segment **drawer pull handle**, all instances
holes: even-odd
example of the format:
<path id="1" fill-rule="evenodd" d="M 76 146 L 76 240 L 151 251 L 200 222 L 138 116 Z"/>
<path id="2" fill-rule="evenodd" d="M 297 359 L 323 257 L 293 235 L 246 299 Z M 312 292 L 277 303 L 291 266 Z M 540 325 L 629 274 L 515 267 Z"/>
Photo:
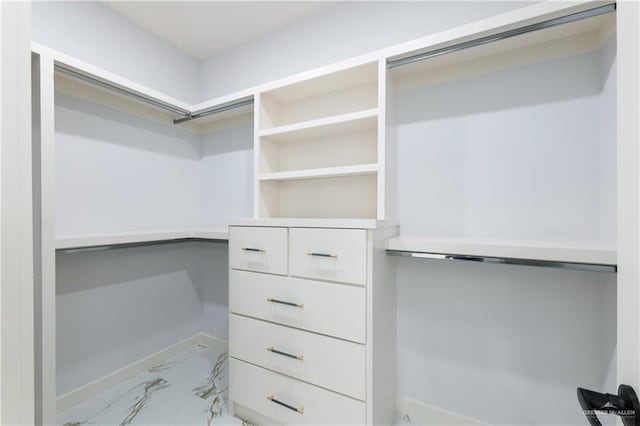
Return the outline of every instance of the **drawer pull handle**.
<path id="1" fill-rule="evenodd" d="M 337 254 L 330 253 L 314 252 L 310 252 L 306 254 L 310 255 L 308 256 L 322 257 L 333 258 L 337 258 Z"/>
<path id="2" fill-rule="evenodd" d="M 261 249 L 248 247 L 243 247 L 242 250 L 244 251 L 255 252 L 259 252 L 263 253 L 267 251 L 265 249 Z"/>
<path id="3" fill-rule="evenodd" d="M 280 304 L 294 307 L 303 308 L 304 308 L 304 304 L 302 303 L 297 303 L 289 302 L 271 298 L 268 298 L 267 300 L 268 302 Z"/>
<path id="4" fill-rule="evenodd" d="M 271 395 L 267 397 L 267 399 L 274 403 L 284 407 L 290 410 L 297 412 L 301 414 L 304 414 L 304 409 L 303 407 L 297 408 L 293 406 L 278 400 L 272 395 Z"/>
<path id="5" fill-rule="evenodd" d="M 295 355 L 280 351 L 271 346 L 272 347 L 267 348 L 267 351 L 280 355 L 291 358 L 299 360 L 304 360 L 304 356 L 302 355 Z"/>

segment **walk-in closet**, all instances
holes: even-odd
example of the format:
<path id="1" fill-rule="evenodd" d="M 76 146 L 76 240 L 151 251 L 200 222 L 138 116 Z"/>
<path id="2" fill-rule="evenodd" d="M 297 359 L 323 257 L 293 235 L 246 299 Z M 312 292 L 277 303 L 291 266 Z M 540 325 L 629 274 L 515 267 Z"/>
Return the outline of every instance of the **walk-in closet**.
<path id="1" fill-rule="evenodd" d="M 640 6 L 634 2 L 580 1 L 561 2 L 109 2 L 35 2 L 31 4 L 31 130 L 32 144 L 34 423 L 65 425 L 347 425 L 639 425 L 640 406 L 634 392 L 640 384 L 639 252 L 638 92 Z"/>

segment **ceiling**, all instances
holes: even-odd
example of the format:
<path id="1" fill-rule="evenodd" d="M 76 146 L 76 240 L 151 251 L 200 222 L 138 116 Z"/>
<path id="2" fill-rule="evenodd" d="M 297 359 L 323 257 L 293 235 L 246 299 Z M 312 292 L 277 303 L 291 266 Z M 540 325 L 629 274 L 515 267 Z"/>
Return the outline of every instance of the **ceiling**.
<path id="1" fill-rule="evenodd" d="M 216 53 L 241 44 L 311 15 L 336 3 L 329 1 L 104 1 L 105 4 L 137 25 L 144 28 L 195 58 L 204 59 Z"/>

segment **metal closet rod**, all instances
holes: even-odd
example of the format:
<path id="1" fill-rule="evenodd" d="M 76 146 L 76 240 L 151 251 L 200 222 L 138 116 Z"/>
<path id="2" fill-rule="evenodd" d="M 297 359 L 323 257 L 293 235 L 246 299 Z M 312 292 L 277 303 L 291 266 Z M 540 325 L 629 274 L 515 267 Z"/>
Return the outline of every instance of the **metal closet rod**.
<path id="1" fill-rule="evenodd" d="M 617 9 L 615 4 L 610 4 L 579 12 L 567 15 L 541 22 L 521 27 L 453 45 L 433 50 L 394 60 L 387 60 L 387 67 L 388 69 L 413 63 L 475 47 L 494 42 L 510 38 L 527 33 L 541 30 L 582 20 L 613 12 Z"/>
<path id="2" fill-rule="evenodd" d="M 132 91 L 111 83 L 90 76 L 59 64 L 55 64 L 55 70 L 61 73 L 74 78 L 91 84 L 135 99 L 166 111 L 180 115 L 187 115 L 191 113 L 189 111 L 157 100 L 140 94 L 138 92 Z"/>
<path id="3" fill-rule="evenodd" d="M 211 115 L 239 108 L 253 104 L 253 99 L 247 99 L 221 106 L 209 108 L 194 112 L 165 103 L 139 93 L 91 76 L 59 64 L 55 64 L 55 70 L 63 74 L 88 83 L 131 98 L 169 112 L 182 116 L 183 117 L 174 120 L 174 124 L 179 124 L 188 121 Z"/>
<path id="4" fill-rule="evenodd" d="M 386 249 L 387 255 L 396 256 L 436 260 L 459 261 L 496 264 L 504 264 L 552 268 L 571 270 L 577 270 L 597 272 L 613 273 L 617 273 L 617 265 L 612 265 L 585 263 L 556 261 L 546 260 L 509 258 L 465 255 L 407 251 Z"/>
<path id="5" fill-rule="evenodd" d="M 187 114 L 187 116 L 178 119 L 174 119 L 174 124 L 179 124 L 188 121 L 223 112 L 254 104 L 253 98 L 250 99 L 244 100 L 229 104 L 225 105 L 202 110 Z"/>
<path id="6" fill-rule="evenodd" d="M 197 242 L 218 243 L 225 243 L 228 241 L 224 239 L 201 238 L 195 237 L 188 237 L 182 238 L 138 242 L 120 243 L 81 247 L 75 247 L 56 249 L 56 255 L 61 255 L 98 252 L 137 247 L 144 247 L 160 245 L 165 245 L 179 243 Z"/>

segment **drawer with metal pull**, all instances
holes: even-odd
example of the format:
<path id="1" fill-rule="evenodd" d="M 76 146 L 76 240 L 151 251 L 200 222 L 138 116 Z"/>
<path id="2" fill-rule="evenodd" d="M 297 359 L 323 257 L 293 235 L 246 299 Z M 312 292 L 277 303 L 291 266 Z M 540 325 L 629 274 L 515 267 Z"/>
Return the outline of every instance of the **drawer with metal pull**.
<path id="1" fill-rule="evenodd" d="M 365 344 L 366 304 L 366 291 L 364 287 L 350 286 L 311 280 L 231 270 L 229 278 L 229 312 L 252 317 Z"/>
<path id="2" fill-rule="evenodd" d="M 248 407 L 259 414 L 281 424 L 319 425 L 344 424 L 366 424 L 366 405 L 362 402 L 242 361 L 230 357 L 230 400 L 237 404 Z"/>
<path id="3" fill-rule="evenodd" d="M 355 229 L 294 228 L 289 229 L 289 252 L 290 274 L 293 276 L 347 283 L 361 285 L 365 285 L 367 277 L 367 263 L 366 259 L 367 247 L 367 234 L 365 230 Z"/>
<path id="4" fill-rule="evenodd" d="M 288 229 L 277 227 L 251 227 L 231 226 L 229 230 L 229 262 L 230 268 L 284 275 L 288 274 Z"/>
<path id="5" fill-rule="evenodd" d="M 359 344 L 245 317 L 233 314 L 230 318 L 229 333 L 229 356 L 270 369 L 361 400 L 365 400 L 365 346 Z"/>

